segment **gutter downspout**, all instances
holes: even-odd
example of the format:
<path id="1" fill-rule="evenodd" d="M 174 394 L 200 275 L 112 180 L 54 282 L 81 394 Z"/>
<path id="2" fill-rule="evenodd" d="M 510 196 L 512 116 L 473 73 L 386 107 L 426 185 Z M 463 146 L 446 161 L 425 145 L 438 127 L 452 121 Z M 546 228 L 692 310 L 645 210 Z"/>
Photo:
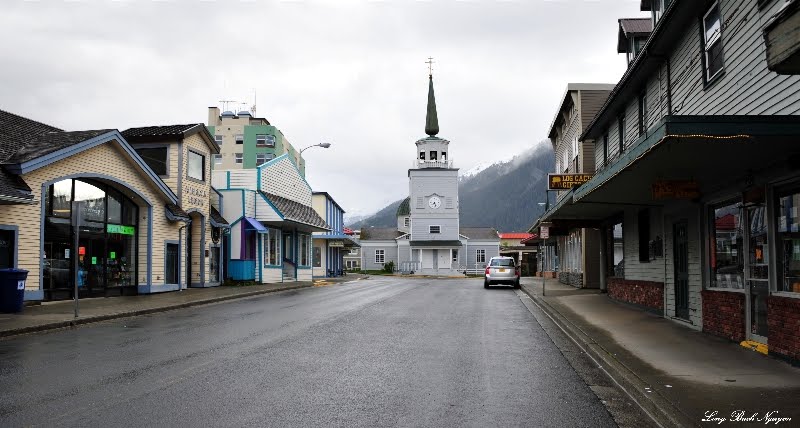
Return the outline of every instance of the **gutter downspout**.
<path id="1" fill-rule="evenodd" d="M 182 233 L 183 229 L 187 228 L 187 227 L 191 226 L 191 220 L 187 221 L 181 221 L 185 224 L 179 228 L 179 243 L 178 272 L 178 280 L 179 290 L 177 291 L 181 291 L 184 289 L 181 281 L 182 277 L 182 262 L 184 254 L 182 250 Z"/>

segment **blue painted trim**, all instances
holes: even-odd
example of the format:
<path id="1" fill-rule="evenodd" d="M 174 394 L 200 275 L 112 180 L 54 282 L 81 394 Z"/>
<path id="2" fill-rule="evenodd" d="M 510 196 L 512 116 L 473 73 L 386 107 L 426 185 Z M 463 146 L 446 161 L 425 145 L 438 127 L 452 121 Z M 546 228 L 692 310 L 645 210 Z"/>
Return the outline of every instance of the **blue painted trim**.
<path id="1" fill-rule="evenodd" d="M 258 258 L 258 282 L 263 284 L 263 250 L 262 246 L 263 236 L 258 236 L 257 244 Z"/>
<path id="2" fill-rule="evenodd" d="M 171 202 L 177 204 L 179 200 L 173 191 L 165 184 L 158 175 L 154 173 L 118 131 L 114 130 L 74 145 L 61 149 L 49 154 L 21 164 L 17 167 L 11 166 L 9 169 L 18 174 L 25 174 L 46 166 L 102 144 L 115 140 L 143 171 L 156 185 Z"/>
<path id="3" fill-rule="evenodd" d="M 181 288 L 179 284 L 157 284 L 147 285 L 140 284 L 138 287 L 138 294 L 149 294 L 165 292 L 177 291 Z"/>
<path id="4" fill-rule="evenodd" d="M 260 168 L 256 168 L 257 172 L 257 184 L 256 182 L 257 191 L 261 192 L 261 175 L 262 169 Z"/>
<path id="5" fill-rule="evenodd" d="M 313 269 L 309 266 L 298 266 L 297 265 L 296 270 L 306 270 Z"/>
<path id="6" fill-rule="evenodd" d="M 153 208 L 151 204 L 148 208 L 148 234 L 147 249 L 148 253 L 147 258 L 147 271 L 146 282 L 147 286 L 152 286 L 152 269 L 153 251 L 152 253 L 153 245 Z M 138 265 L 138 259 L 137 262 Z"/>
<path id="7" fill-rule="evenodd" d="M 230 185 L 231 172 L 229 171 L 227 171 L 226 174 L 226 188 L 229 189 L 231 188 Z"/>
<path id="8" fill-rule="evenodd" d="M 247 216 L 245 200 L 245 192 L 242 188 L 241 192 L 242 210 L 242 216 Z"/>
<path id="9" fill-rule="evenodd" d="M 10 230 L 14 232 L 14 251 L 12 267 L 16 268 L 18 267 L 19 257 L 18 259 L 19 237 L 19 226 L 15 225 L 4 225 L 0 224 L 0 230 Z"/>
<path id="10" fill-rule="evenodd" d="M 263 200 L 270 206 L 281 219 L 281 220 L 285 220 L 285 217 L 278 209 L 264 194 L 259 192 L 258 195 L 260 195 Z"/>
<path id="11" fill-rule="evenodd" d="M 26 301 L 40 301 L 44 300 L 44 293 L 42 289 L 38 290 L 25 290 L 23 300 Z M 41 287 L 41 282 L 40 285 Z"/>

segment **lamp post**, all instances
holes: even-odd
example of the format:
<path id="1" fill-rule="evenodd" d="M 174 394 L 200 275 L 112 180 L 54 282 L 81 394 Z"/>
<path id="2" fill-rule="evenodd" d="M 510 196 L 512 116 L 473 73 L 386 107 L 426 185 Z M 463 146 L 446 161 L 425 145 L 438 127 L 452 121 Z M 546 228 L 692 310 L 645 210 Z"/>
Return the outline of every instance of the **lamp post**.
<path id="1" fill-rule="evenodd" d="M 301 149 L 299 153 L 302 154 L 303 152 L 304 151 L 310 148 L 315 147 L 329 148 L 331 145 L 331 143 L 330 143 L 324 142 L 326 143 L 320 143 L 308 146 Z"/>

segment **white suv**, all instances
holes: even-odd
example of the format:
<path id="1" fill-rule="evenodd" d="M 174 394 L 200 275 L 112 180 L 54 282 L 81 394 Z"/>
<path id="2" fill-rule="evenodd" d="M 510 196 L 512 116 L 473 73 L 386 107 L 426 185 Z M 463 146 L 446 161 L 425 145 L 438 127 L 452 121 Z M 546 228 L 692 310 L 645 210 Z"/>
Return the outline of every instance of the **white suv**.
<path id="1" fill-rule="evenodd" d="M 510 257 L 499 256 L 501 257 L 492 257 L 489 261 L 485 270 L 484 288 L 489 288 L 490 285 L 495 284 L 508 284 L 516 288 L 520 288 L 520 267 L 516 265 L 514 259 Z"/>

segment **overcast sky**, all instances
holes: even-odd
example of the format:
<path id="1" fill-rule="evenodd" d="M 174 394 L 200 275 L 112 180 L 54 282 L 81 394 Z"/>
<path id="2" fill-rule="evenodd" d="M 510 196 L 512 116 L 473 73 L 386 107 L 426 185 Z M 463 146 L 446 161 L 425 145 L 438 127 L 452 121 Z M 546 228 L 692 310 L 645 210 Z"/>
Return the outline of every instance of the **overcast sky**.
<path id="1" fill-rule="evenodd" d="M 533 147 L 544 138 L 568 82 L 616 83 L 625 70 L 625 56 L 616 54 L 617 18 L 642 16 L 638 0 L 546 0 L 314 1 L 25 1 L 7 0 L 0 15 L 0 108 L 68 130 L 117 128 L 207 121 L 207 108 L 225 99 L 253 104 L 253 91 L 257 92 L 257 114 L 278 127 L 296 148 L 331 141 L 330 149 L 314 148 L 305 152 L 308 180 L 314 190 L 328 191 L 349 214 L 370 213 L 408 194 L 407 170 L 415 157 L 414 142 L 424 136 L 428 56 L 434 57 L 434 80 L 441 137 L 451 141 L 450 156 L 463 171 L 483 162 L 506 159 Z"/>

